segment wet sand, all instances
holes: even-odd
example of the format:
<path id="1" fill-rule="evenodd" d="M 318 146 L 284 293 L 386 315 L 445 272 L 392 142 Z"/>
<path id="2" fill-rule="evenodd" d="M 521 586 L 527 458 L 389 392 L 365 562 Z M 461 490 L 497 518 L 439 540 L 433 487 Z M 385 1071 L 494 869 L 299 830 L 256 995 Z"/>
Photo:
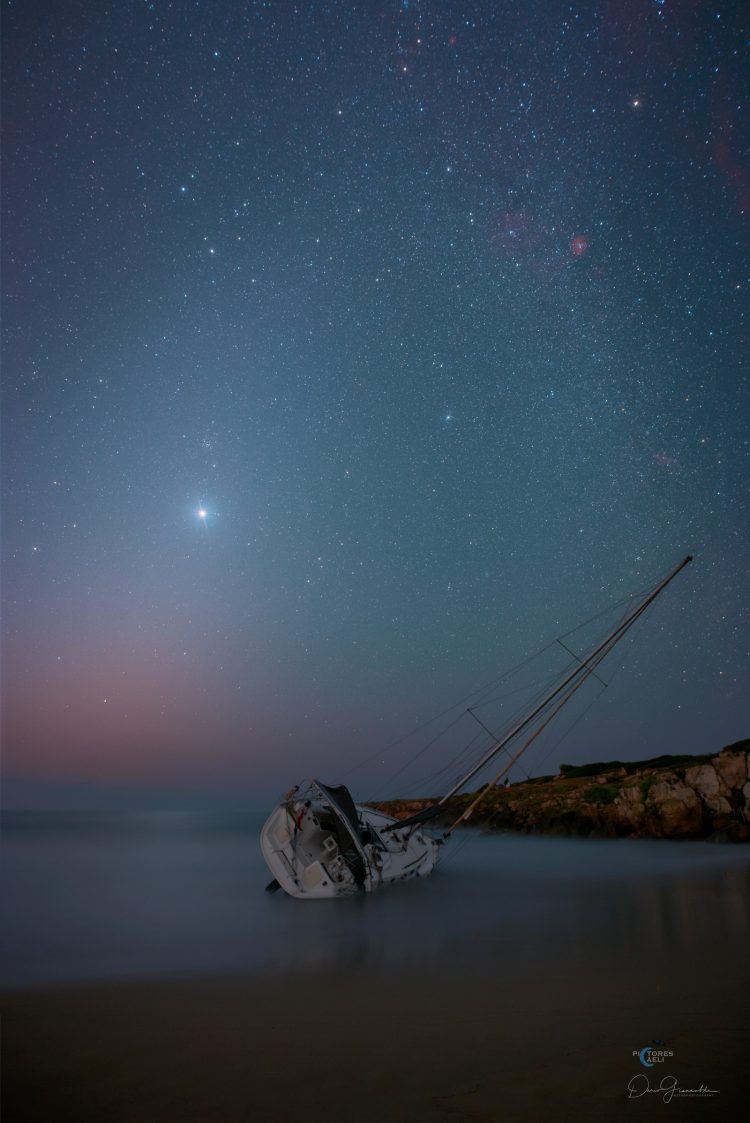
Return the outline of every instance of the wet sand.
<path id="1" fill-rule="evenodd" d="M 6 846 L 3 1026 L 3 1123 L 409 1123 L 537 1123 L 541 1120 L 750 1123 L 750 850 L 681 844 L 468 836 L 429 881 L 343 902 L 302 903 L 261 891 L 268 877 L 249 828 L 226 830 L 226 823 L 170 821 L 113 827 L 24 823 Z M 657 1089 L 665 1075 L 689 1091 L 707 1087 L 717 1094 L 672 1097 L 650 1091 L 628 1100 L 629 1080 Z M 636 1053 L 659 1038 L 674 1056 L 647 1070 Z"/>
<path id="2" fill-rule="evenodd" d="M 546 1120 L 658 1120 L 745 1122 L 750 1118 L 750 1031 L 747 1007 L 747 961 L 721 959 L 719 939 L 705 959 L 669 972 L 646 963 L 626 972 L 604 954 L 573 966 L 552 948 L 544 964 L 533 972 L 479 951 L 470 970 L 446 959 L 441 969 L 381 972 L 350 967 L 339 973 L 263 974 L 163 979 L 6 993 L 4 997 L 4 1123 L 173 1123 L 273 1123 L 295 1119 L 324 1123 L 491 1123 Z M 628 1100 L 627 1082 L 640 1072 L 657 1088 L 663 1073 L 644 1069 L 632 1054 L 658 1034 L 675 1054 L 664 1068 L 685 1089 L 714 1088 L 716 1096 L 675 1096 L 669 1104 L 655 1091 Z"/>

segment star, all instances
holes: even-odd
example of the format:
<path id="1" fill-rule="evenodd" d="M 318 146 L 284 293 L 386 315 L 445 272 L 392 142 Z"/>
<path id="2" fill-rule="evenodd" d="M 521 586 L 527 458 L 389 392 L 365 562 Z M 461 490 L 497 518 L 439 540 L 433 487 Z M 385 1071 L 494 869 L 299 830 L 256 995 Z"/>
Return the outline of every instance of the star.
<path id="1" fill-rule="evenodd" d="M 418 0 L 380 4 L 386 18 L 362 19 L 363 4 L 306 5 L 303 50 L 298 50 L 300 5 L 165 5 L 146 0 L 147 18 L 130 23 L 123 5 L 110 4 L 71 32 L 64 5 L 47 4 L 41 40 L 31 4 L 10 6 L 19 61 L 11 145 L 18 171 L 7 198 L 28 220 L 4 231 L 14 265 L 13 392 L 6 404 L 7 507 L 13 518 L 2 575 L 8 603 L 36 605 L 4 638 L 14 770 L 128 779 L 156 786 L 188 732 L 184 785 L 208 776 L 217 793 L 262 773 L 262 785 L 283 790 L 322 754 L 332 780 L 348 769 L 352 726 L 329 737 L 319 700 L 354 695 L 367 755 L 441 708 L 466 688 L 518 663 L 532 648 L 663 573 L 685 547 L 702 567 L 668 592 L 658 610 L 671 639 L 647 622 L 621 703 L 636 725 L 594 708 L 559 752 L 575 761 L 641 756 L 642 734 L 669 752 L 708 754 L 750 717 L 743 692 L 726 681 L 748 670 L 739 630 L 750 562 L 743 531 L 745 218 L 750 190 L 740 148 L 742 5 L 645 0 L 606 28 L 580 5 L 465 4 L 435 22 Z M 128 673 L 106 708 L 154 753 L 96 754 L 98 730 L 73 698 L 99 701 L 116 667 Z M 250 756 L 204 748 L 203 729 L 226 747 L 242 743 L 251 722 L 276 733 Z M 376 98 L 356 77 L 352 51 L 380 74 Z M 82 142 L 47 151 L 46 130 L 62 123 Z M 449 737 L 428 769 L 416 758 L 413 779 L 449 765 Z M 125 94 L 114 77 L 126 65 L 143 78 Z M 216 706 L 238 683 L 249 696 L 238 705 Z M 274 750 L 292 732 L 298 763 Z M 722 603 L 700 603 L 704 578 Z M 82 159 L 94 194 L 80 193 Z M 705 637 L 697 652 L 684 620 Z M 59 83 L 60 66 L 82 80 Z M 316 655 L 311 679 L 301 652 Z M 276 708 L 292 692 L 300 706 Z"/>

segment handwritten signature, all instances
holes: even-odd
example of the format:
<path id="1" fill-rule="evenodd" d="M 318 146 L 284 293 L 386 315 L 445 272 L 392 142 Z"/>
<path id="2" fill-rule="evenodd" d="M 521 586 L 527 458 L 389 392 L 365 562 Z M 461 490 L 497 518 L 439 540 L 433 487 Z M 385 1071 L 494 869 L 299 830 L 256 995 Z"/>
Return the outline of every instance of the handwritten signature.
<path id="1" fill-rule="evenodd" d="M 703 1084 L 696 1088 L 683 1088 L 678 1086 L 676 1077 L 664 1076 L 658 1086 L 651 1087 L 647 1074 L 638 1074 L 631 1078 L 628 1084 L 628 1099 L 638 1098 L 646 1094 L 661 1094 L 664 1103 L 669 1103 L 675 1095 L 680 1096 L 689 1096 L 706 1097 L 718 1094 L 716 1091 Z"/>

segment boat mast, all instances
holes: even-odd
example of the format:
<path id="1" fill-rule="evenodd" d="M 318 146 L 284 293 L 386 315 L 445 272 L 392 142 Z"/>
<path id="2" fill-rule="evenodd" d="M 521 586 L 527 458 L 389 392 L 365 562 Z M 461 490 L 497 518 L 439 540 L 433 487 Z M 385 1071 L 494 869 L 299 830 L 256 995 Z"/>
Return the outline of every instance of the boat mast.
<path id="1" fill-rule="evenodd" d="M 638 612 L 631 617 L 624 628 L 612 639 L 608 648 L 600 653 L 595 660 L 591 657 L 582 664 L 583 669 L 577 682 L 573 683 L 544 721 L 534 730 L 521 747 L 504 765 L 501 769 L 479 792 L 470 804 L 443 835 L 443 840 L 447 839 L 459 824 L 468 820 L 490 789 L 496 786 L 534 741 L 552 721 L 588 678 L 596 672 L 596 668 L 609 654 L 625 633 L 634 623 L 648 605 L 642 604 Z"/>
<path id="2" fill-rule="evenodd" d="M 455 794 L 499 752 L 540 714 L 559 695 L 579 676 L 587 677 L 601 660 L 622 637 L 627 630 L 684 567 L 692 561 L 690 554 L 680 562 L 625 618 L 558 686 L 552 689 L 532 712 L 513 726 L 510 732 L 492 746 L 475 766 L 457 782 L 451 790 L 439 800 L 437 806 L 442 806 L 449 798 Z"/>
<path id="3" fill-rule="evenodd" d="M 399 823 L 399 828 L 433 817 L 446 802 L 526 728 L 539 717 L 554 700 L 560 698 L 559 703 L 550 715 L 503 769 L 481 792 L 479 796 L 460 818 L 465 819 L 494 783 L 504 775 L 542 730 L 567 702 L 642 614 L 682 569 L 692 561 L 692 555 L 688 555 L 664 577 L 646 597 L 634 608 L 624 618 L 564 680 L 550 691 L 531 713 L 517 722 L 508 733 L 488 749 L 477 764 L 472 767 L 436 804 Z"/>

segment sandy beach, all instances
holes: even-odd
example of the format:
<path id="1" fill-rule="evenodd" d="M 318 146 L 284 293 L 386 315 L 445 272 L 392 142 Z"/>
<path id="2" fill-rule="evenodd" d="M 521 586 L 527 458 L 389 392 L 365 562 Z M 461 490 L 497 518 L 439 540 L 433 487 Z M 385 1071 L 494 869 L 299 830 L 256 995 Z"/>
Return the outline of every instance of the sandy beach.
<path id="1" fill-rule="evenodd" d="M 535 1123 L 539 1120 L 665 1120 L 749 1123 L 750 1059 L 750 854 L 745 847 L 629 840 L 602 841 L 466 834 L 431 878 L 372 895 L 316 904 L 262 891 L 267 881 L 252 822 L 198 819 L 92 823 L 20 820 L 7 834 L 4 874 L 7 911 L 0 940 L 3 952 L 3 1121 L 11 1123 L 280 1123 L 299 1117 L 318 1123 Z M 657 1040 L 670 1056 L 647 1069 L 637 1053 Z M 676 1088 L 658 1091 L 665 1076 Z"/>
<path id="2" fill-rule="evenodd" d="M 542 971 L 517 973 L 512 963 L 485 961 L 468 972 L 446 962 L 444 971 L 307 973 L 180 978 L 10 993 L 4 997 L 4 1119 L 9 1123 L 177 1123 L 269 1123 L 296 1118 L 329 1123 L 402 1123 L 657 1119 L 745 1121 L 750 1103 L 750 1054 L 745 965 L 714 960 L 686 977 L 668 976 L 646 965 L 634 975 L 614 974 L 606 956 L 571 974 L 553 952 Z M 655 1090 L 628 1100 L 628 1081 L 641 1072 L 636 1089 L 659 1086 L 661 1074 L 641 1067 L 632 1052 L 648 1043 L 648 1027 L 658 1025 L 674 1055 L 668 1070 L 679 1086 L 667 1105 Z M 716 1095 L 696 1094 L 702 1086 Z"/>

